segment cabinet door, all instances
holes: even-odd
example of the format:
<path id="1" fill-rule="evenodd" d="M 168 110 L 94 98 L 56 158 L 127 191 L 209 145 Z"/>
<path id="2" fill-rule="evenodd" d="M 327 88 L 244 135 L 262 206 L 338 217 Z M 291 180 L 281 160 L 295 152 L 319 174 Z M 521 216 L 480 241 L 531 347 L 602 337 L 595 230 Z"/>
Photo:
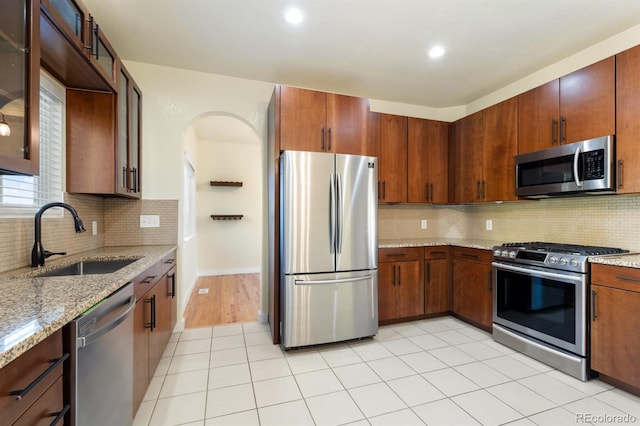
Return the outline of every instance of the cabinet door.
<path id="1" fill-rule="evenodd" d="M 514 157 L 517 153 L 517 98 L 512 98 L 483 110 L 482 124 L 483 134 L 483 201 L 502 201 L 517 200 L 515 193 L 515 166 Z"/>
<path id="2" fill-rule="evenodd" d="M 83 51 L 87 50 L 86 47 L 90 44 L 89 23 L 89 14 L 86 8 L 80 3 L 74 0 L 41 0 L 42 12 L 49 16 L 59 29 L 66 34 L 67 38 L 73 42 L 79 50 Z"/>
<path id="3" fill-rule="evenodd" d="M 120 64 L 118 68 L 117 121 L 117 161 L 115 175 L 117 183 L 116 190 L 118 194 L 134 198 L 139 198 L 141 194 L 140 183 L 140 153 L 141 131 L 140 121 L 141 117 L 141 92 L 126 69 Z"/>
<path id="4" fill-rule="evenodd" d="M 166 293 L 165 276 L 158 282 L 148 294 L 151 299 L 151 309 L 152 315 L 151 320 L 152 326 L 149 330 L 149 353 L 148 368 L 149 378 L 153 376 L 165 349 L 166 343 L 168 342 L 169 324 L 170 321 L 169 314 L 168 298 Z"/>
<path id="5" fill-rule="evenodd" d="M 63 378 L 59 376 L 56 381 L 12 426 L 51 426 L 58 425 L 62 426 L 64 423 L 62 419 L 59 419 L 58 423 L 52 423 L 58 414 L 62 412 L 64 408 L 63 397 Z"/>
<path id="6" fill-rule="evenodd" d="M 92 43 L 89 55 L 90 61 L 94 67 L 103 77 L 109 84 L 115 87 L 116 81 L 116 59 L 117 57 L 115 51 L 99 26 L 94 17 L 90 17 L 90 22 L 92 25 L 90 39 Z"/>
<path id="7" fill-rule="evenodd" d="M 407 202 L 407 117 L 387 114 L 380 114 L 380 147 L 379 170 L 379 190 L 378 199 L 382 202 Z"/>
<path id="8" fill-rule="evenodd" d="M 151 308 L 149 296 L 144 296 L 136 305 L 134 312 L 134 329 L 133 372 L 133 413 L 135 413 L 143 399 L 148 385 L 150 381 L 150 377 L 148 365 L 149 361 L 149 330 L 148 325 L 151 319 Z"/>
<path id="9" fill-rule="evenodd" d="M 425 260 L 425 313 L 429 314 L 446 312 L 451 310 L 451 302 L 449 272 L 449 260 L 446 258 Z"/>
<path id="10" fill-rule="evenodd" d="M 379 321 L 389 320 L 395 318 L 395 280 L 394 282 L 395 263 L 379 263 L 378 274 L 378 313 Z"/>
<path id="11" fill-rule="evenodd" d="M 327 103 L 327 151 L 345 154 L 362 155 L 369 155 L 373 156 L 377 155 L 377 147 L 373 146 L 369 125 L 369 104 L 367 99 L 329 93 L 326 95 Z"/>
<path id="12" fill-rule="evenodd" d="M 0 170 L 29 175 L 37 175 L 39 171 L 38 157 L 39 153 L 39 99 L 40 51 L 38 18 L 39 14 L 39 1 L 16 0 L 0 2 L 0 52 L 0 111 L 9 127 L 10 134 L 0 136 Z"/>
<path id="13" fill-rule="evenodd" d="M 480 201 L 480 197 L 482 192 L 482 163 L 483 159 L 482 134 L 482 112 L 478 112 L 473 114 L 455 122 L 454 129 L 454 133 L 452 165 L 454 185 L 453 190 L 454 203 L 467 203 Z"/>
<path id="14" fill-rule="evenodd" d="M 424 292 L 423 261 L 416 260 L 408 262 L 398 262 L 395 264 L 396 270 L 396 317 L 398 318 L 415 316 L 424 314 Z"/>
<path id="15" fill-rule="evenodd" d="M 479 262 L 459 260 L 454 258 L 453 271 L 453 312 L 480 325 L 490 328 L 492 324 L 492 320 L 491 265 Z"/>
<path id="16" fill-rule="evenodd" d="M 559 144 L 558 136 L 559 122 L 559 92 L 560 88 L 558 79 L 557 79 L 521 94 L 517 97 L 518 109 L 518 153 L 522 154 L 548 148 Z"/>
<path id="17" fill-rule="evenodd" d="M 616 55 L 616 153 L 618 161 L 618 177 L 617 184 L 619 193 L 633 193 L 640 192 L 640 119 L 640 104 L 638 100 L 640 96 L 640 45 Z"/>
<path id="18" fill-rule="evenodd" d="M 326 93 L 286 86 L 280 86 L 280 150 L 293 150 L 323 152 L 327 150 L 328 140 L 328 130 L 326 126 Z"/>
<path id="19" fill-rule="evenodd" d="M 591 328 L 591 368 L 603 374 L 640 388 L 640 370 L 638 366 L 637 357 L 640 352 L 640 340 L 637 333 L 640 328 L 640 318 L 637 313 L 640 309 L 640 293 L 597 285 L 592 285 Z"/>
<path id="20" fill-rule="evenodd" d="M 570 143 L 602 136 L 615 134 L 615 58 L 611 57 L 560 78 L 560 116 L 561 124 L 560 143 Z"/>
<path id="21" fill-rule="evenodd" d="M 407 177 L 408 192 L 407 196 L 408 202 L 423 203 L 448 203 L 448 134 L 449 128 L 448 123 L 409 117 L 408 122 L 408 156 Z"/>

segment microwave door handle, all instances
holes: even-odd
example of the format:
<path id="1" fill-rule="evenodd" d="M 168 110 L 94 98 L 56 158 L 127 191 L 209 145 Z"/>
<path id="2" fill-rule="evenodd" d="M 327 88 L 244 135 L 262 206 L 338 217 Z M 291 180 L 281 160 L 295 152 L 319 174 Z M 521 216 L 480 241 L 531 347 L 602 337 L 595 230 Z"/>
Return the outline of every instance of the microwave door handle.
<path id="1" fill-rule="evenodd" d="M 578 165 L 580 157 L 582 153 L 581 147 L 577 147 L 575 152 L 573 162 L 573 168 L 574 180 L 577 187 L 582 187 L 583 182 L 579 179 L 579 174 Z"/>

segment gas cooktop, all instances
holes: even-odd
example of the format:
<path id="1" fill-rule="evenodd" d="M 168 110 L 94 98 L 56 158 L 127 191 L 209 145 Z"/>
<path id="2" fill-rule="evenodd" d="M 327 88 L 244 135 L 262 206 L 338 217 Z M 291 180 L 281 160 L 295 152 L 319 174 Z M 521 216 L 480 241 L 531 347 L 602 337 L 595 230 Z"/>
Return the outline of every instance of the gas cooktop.
<path id="1" fill-rule="evenodd" d="M 587 262 L 589 256 L 597 256 L 621 254 L 630 252 L 627 250 L 617 248 L 555 243 L 543 242 L 518 242 L 514 243 L 505 243 L 500 246 L 493 247 L 494 261 L 505 262 L 548 268 L 559 270 L 576 272 L 585 274 L 588 271 Z"/>

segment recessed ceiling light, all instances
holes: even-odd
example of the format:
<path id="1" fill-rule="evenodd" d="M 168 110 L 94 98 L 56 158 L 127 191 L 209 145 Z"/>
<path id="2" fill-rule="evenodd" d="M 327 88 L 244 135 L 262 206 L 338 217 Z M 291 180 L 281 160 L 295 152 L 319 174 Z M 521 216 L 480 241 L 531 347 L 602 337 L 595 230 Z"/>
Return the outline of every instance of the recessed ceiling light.
<path id="1" fill-rule="evenodd" d="M 285 14 L 285 20 L 291 24 L 299 24 L 304 20 L 304 16 L 301 10 L 296 8 L 292 8 L 288 10 L 287 10 Z"/>
<path id="2" fill-rule="evenodd" d="M 440 46 L 435 46 L 429 50 L 428 54 L 430 58 L 438 58 L 444 55 L 445 51 L 444 47 Z"/>

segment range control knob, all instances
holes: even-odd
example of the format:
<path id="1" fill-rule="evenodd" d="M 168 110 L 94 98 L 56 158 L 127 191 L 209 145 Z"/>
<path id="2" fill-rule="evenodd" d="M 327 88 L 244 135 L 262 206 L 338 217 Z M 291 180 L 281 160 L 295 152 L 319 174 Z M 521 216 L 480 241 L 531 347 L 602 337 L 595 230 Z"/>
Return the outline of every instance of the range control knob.
<path id="1" fill-rule="evenodd" d="M 501 254 L 503 258 L 504 256 L 505 258 L 508 257 L 508 252 L 507 250 L 503 250 Z"/>
<path id="2" fill-rule="evenodd" d="M 559 260 L 560 265 L 564 265 L 563 266 L 567 265 L 568 261 L 566 257 L 565 259 L 564 257 Z"/>
<path id="3" fill-rule="evenodd" d="M 500 257 L 501 255 L 501 251 L 500 249 L 496 249 L 493 254 L 495 255 L 493 256 Z"/>
<path id="4" fill-rule="evenodd" d="M 516 252 L 514 251 L 510 251 L 509 254 L 509 258 L 514 259 L 516 258 Z"/>
<path id="5" fill-rule="evenodd" d="M 556 264 L 558 262 L 558 258 L 555 256 L 551 256 L 549 260 L 550 263 L 552 264 Z"/>
<path id="6" fill-rule="evenodd" d="M 579 261 L 576 259 L 571 259 L 570 261 L 570 265 L 573 267 L 578 267 L 579 265 Z"/>

